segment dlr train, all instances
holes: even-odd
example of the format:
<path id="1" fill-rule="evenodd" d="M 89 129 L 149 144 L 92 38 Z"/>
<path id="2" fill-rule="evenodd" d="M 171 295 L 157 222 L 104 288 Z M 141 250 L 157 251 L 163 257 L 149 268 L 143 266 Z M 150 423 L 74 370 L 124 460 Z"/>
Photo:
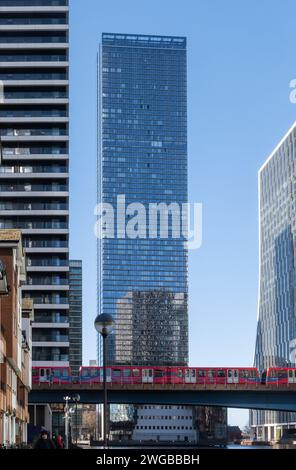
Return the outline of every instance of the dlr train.
<path id="1" fill-rule="evenodd" d="M 271 367 L 260 374 L 258 369 L 253 367 L 221 367 L 217 368 L 209 367 L 183 367 L 177 366 L 173 367 L 161 366 L 108 366 L 106 369 L 106 379 L 108 383 L 113 384 L 179 384 L 226 385 L 242 384 L 249 385 L 263 384 L 267 385 L 285 385 L 296 384 L 296 368 L 282 367 L 281 368 Z M 91 367 L 85 366 L 80 367 L 78 376 L 73 376 L 70 367 L 55 367 L 41 366 L 32 368 L 32 378 L 33 384 L 39 384 L 43 383 L 54 384 L 68 384 L 72 383 L 89 384 L 97 384 L 103 382 L 103 368 L 94 366 Z"/>

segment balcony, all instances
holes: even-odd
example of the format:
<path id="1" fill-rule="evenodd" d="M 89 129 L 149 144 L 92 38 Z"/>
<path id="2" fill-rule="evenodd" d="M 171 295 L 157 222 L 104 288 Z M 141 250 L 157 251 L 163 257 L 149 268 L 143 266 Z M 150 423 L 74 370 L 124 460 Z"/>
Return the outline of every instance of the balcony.
<path id="1" fill-rule="evenodd" d="M 9 13 L 8 15 L 3 14 L 0 19 L 0 26 L 5 25 L 9 26 L 18 25 L 37 25 L 35 26 L 42 25 L 67 25 L 67 20 L 65 15 L 56 13 L 49 15 L 43 16 L 39 14 L 32 14 L 29 16 L 25 17 L 22 15 Z"/>
<path id="2" fill-rule="evenodd" d="M 25 140 L 29 140 L 28 137 L 34 137 L 34 143 L 37 138 L 51 141 L 57 139 L 68 139 L 69 137 L 68 132 L 65 128 L 61 128 L 57 127 L 58 128 L 15 128 L 17 129 L 10 128 L 4 129 L 3 127 L 0 131 L 0 134 L 2 142 L 18 140 L 17 141 L 24 139 Z"/>
<path id="3" fill-rule="evenodd" d="M 35 313 L 34 318 L 34 328 L 39 328 L 39 325 L 41 325 L 40 328 L 50 328 L 54 326 L 52 325 L 57 325 L 58 328 L 65 328 L 70 325 L 69 324 L 69 318 L 70 317 L 61 315 L 61 313 L 52 313 L 49 315 L 44 312 L 43 314 L 37 313 Z"/>
<path id="4" fill-rule="evenodd" d="M 33 174 L 55 174 L 53 175 L 59 174 L 68 175 L 68 167 L 63 165 L 55 164 L 50 165 L 38 165 L 31 166 L 33 165 L 23 166 L 0 166 L 0 175 L 10 176 L 13 175 L 23 175 L 27 176 Z M 19 154 L 23 155 L 27 149 L 21 149 L 9 149 L 9 152 L 13 152 L 14 156 L 15 154 L 19 155 Z M 40 150 L 44 151 L 46 155 L 47 148 L 34 148 L 34 151 L 38 151 L 38 155 Z M 31 148 L 27 150 L 32 150 Z"/>
<path id="5" fill-rule="evenodd" d="M 34 26 L 28 25 L 28 31 L 25 31 L 26 28 L 21 28 L 17 26 L 12 26 L 13 31 L 4 31 L 5 27 L 4 26 L 0 27 L 1 34 L 0 37 L 0 44 L 9 44 L 11 48 L 15 44 L 21 44 L 25 45 L 30 44 L 39 44 L 41 45 L 45 43 L 48 44 L 62 44 L 67 42 L 67 32 L 64 30 L 68 29 L 68 25 L 58 25 L 53 28 L 49 26 L 45 26 L 42 28 L 44 30 L 41 35 L 38 29 Z"/>
<path id="6" fill-rule="evenodd" d="M 36 9 L 45 7 L 58 7 L 63 6 L 68 7 L 68 0 L 6 0 L 2 0 L 1 4 L 6 11 L 7 8 L 14 7 L 35 7 Z"/>
<path id="7" fill-rule="evenodd" d="M 29 221 L 16 220 L 12 221 L 0 221 L 0 228 L 1 230 L 14 229 L 21 229 L 19 230 L 26 229 L 64 229 L 68 228 L 68 223 L 66 222 L 47 222 Z"/>

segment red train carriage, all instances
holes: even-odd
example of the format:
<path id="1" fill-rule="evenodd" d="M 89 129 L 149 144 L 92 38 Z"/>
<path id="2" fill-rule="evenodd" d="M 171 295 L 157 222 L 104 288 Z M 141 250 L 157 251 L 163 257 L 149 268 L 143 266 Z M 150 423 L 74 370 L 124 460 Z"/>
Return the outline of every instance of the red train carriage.
<path id="1" fill-rule="evenodd" d="M 296 384 L 296 368 L 278 368 L 272 367 L 267 369 L 266 378 L 266 385 L 295 384 Z"/>
<path id="2" fill-rule="evenodd" d="M 107 368 L 107 382 L 117 384 L 203 384 L 207 385 L 214 384 L 256 384 L 260 382 L 259 374 L 257 368 L 198 368 L 153 366 L 155 367 L 143 366 L 112 366 Z M 81 367 L 79 373 L 79 381 L 82 383 L 103 383 L 103 369 L 100 367 Z"/>
<path id="3" fill-rule="evenodd" d="M 32 383 L 35 384 L 45 383 L 54 384 L 67 384 L 72 383 L 72 375 L 70 367 L 48 367 L 45 366 L 41 367 L 32 367 Z"/>

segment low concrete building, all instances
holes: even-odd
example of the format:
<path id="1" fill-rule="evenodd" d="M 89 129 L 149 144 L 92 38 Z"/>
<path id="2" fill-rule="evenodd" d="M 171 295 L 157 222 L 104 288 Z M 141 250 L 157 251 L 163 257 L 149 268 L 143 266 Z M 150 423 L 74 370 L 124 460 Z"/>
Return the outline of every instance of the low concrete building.
<path id="1" fill-rule="evenodd" d="M 0 354 L 0 444 L 8 447 L 25 443 L 27 442 L 27 424 L 29 419 L 28 410 L 28 394 L 31 387 L 31 352 L 33 309 L 33 304 L 30 300 L 23 306 L 21 296 L 21 287 L 26 278 L 25 259 L 22 244 L 21 230 L 0 230 L 0 321 L 1 329 Z"/>

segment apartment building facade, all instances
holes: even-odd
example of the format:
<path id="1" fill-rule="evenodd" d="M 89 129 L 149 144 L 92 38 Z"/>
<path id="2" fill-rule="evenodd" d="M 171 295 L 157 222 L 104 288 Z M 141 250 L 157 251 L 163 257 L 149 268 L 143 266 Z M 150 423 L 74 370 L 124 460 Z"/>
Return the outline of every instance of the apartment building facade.
<path id="1" fill-rule="evenodd" d="M 23 299 L 32 298 L 35 308 L 35 321 L 33 329 L 33 365 L 69 366 L 69 278 L 68 241 L 69 237 L 68 216 L 68 175 L 69 101 L 68 91 L 69 85 L 69 15 L 68 0 L 0 0 L 0 77 L 3 87 L 3 99 L 0 105 L 0 133 L 2 152 L 0 171 L 0 229 L 22 229 L 27 265 L 27 281 L 23 288 Z"/>

